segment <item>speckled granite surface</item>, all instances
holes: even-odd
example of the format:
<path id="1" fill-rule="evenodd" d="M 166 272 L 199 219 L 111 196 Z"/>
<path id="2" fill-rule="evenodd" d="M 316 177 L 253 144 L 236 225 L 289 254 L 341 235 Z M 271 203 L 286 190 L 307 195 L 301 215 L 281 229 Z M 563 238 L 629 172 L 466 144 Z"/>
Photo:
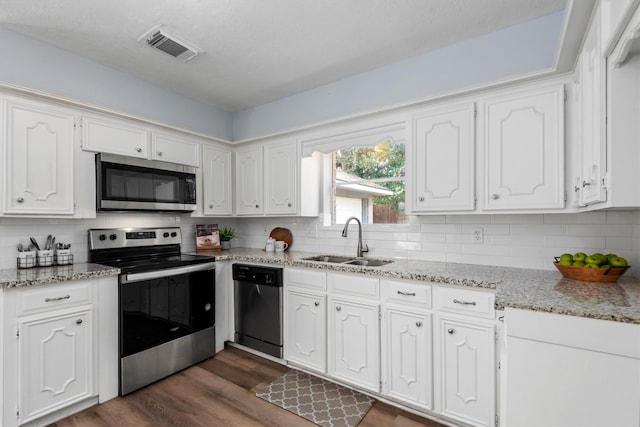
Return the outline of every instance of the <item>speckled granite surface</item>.
<path id="1" fill-rule="evenodd" d="M 640 278 L 623 276 L 617 283 L 598 283 L 577 281 L 566 279 L 557 271 L 535 270 L 398 259 L 391 263 L 380 267 L 366 267 L 308 261 L 301 259 L 318 254 L 298 252 L 269 253 L 256 249 L 238 248 L 212 255 L 218 260 L 230 260 L 313 268 L 335 271 L 351 272 L 375 276 L 434 282 L 443 285 L 451 285 L 490 289 L 496 289 L 496 309 L 500 310 L 509 307 L 623 322 L 640 324 Z"/>
<path id="2" fill-rule="evenodd" d="M 74 280 L 87 279 L 110 276 L 115 276 L 119 274 L 120 269 L 89 263 L 79 263 L 79 264 L 45 267 L 38 267 L 27 269 L 6 269 L 0 270 L 0 288 L 11 288 L 47 284 Z"/>

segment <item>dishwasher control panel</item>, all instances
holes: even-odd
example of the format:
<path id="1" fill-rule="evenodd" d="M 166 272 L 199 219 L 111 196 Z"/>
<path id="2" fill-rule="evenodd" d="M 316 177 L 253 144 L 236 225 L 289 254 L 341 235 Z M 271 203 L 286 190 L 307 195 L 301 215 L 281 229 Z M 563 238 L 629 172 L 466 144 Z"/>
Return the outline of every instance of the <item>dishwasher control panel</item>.
<path id="1" fill-rule="evenodd" d="M 281 287 L 283 283 L 283 269 L 278 267 L 268 267 L 244 264 L 233 264 L 233 280 L 238 281 L 261 285 L 269 285 Z"/>

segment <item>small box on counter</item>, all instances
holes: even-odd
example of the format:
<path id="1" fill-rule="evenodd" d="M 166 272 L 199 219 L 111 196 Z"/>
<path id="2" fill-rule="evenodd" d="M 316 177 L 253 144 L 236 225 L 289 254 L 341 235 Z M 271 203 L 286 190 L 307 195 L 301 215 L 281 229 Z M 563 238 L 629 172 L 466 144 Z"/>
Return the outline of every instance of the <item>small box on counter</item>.
<path id="1" fill-rule="evenodd" d="M 196 225 L 195 237 L 196 241 L 196 251 L 221 251 L 221 246 L 218 225 L 216 224 L 207 224 L 203 225 Z"/>

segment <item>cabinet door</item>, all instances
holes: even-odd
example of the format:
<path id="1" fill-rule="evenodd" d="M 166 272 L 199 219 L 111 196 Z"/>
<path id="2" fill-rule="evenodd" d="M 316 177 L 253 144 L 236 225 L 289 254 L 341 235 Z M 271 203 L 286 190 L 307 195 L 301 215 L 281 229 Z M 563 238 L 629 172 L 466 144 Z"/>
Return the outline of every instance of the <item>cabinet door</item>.
<path id="1" fill-rule="evenodd" d="M 263 168 L 262 147 L 258 147 L 253 149 L 244 151 L 238 151 L 235 156 L 236 162 L 236 193 L 235 197 L 236 209 L 236 213 L 240 215 L 262 214 L 264 210 L 262 202 L 263 200 Z"/>
<path id="2" fill-rule="evenodd" d="M 495 325 L 481 324 L 475 320 L 469 322 L 444 318 L 440 318 L 439 322 L 440 346 L 439 352 L 440 362 L 440 411 L 448 416 L 476 426 L 485 426 L 494 425 L 495 409 L 495 369 L 494 365 L 495 353 L 494 345 Z"/>
<path id="3" fill-rule="evenodd" d="M 167 133 L 154 131 L 152 134 L 152 144 L 151 159 L 192 166 L 199 167 L 199 143 L 191 140 Z"/>
<path id="4" fill-rule="evenodd" d="M 412 142 L 415 154 L 412 160 L 414 173 L 413 210 L 417 212 L 426 211 L 450 211 L 473 210 L 475 206 L 474 200 L 475 196 L 474 179 L 475 112 L 474 103 L 448 109 L 441 109 L 415 116 L 412 121 Z"/>
<path id="5" fill-rule="evenodd" d="M 97 152 L 101 152 L 140 158 L 148 158 L 149 134 L 148 130 L 140 126 L 136 126 L 123 120 L 118 120 L 101 117 L 94 117 L 84 116 L 82 119 L 82 145 L 84 150 Z"/>
<path id="6" fill-rule="evenodd" d="M 361 303 L 337 299 L 331 299 L 328 308 L 329 312 L 328 369 L 329 374 L 337 379 L 356 385 L 368 390 L 378 392 L 380 388 L 379 381 L 380 376 L 379 337 L 379 305 Z"/>
<path id="7" fill-rule="evenodd" d="M 580 103 L 579 132 L 580 138 L 576 145 L 580 159 L 579 165 L 580 179 L 578 184 L 579 205 L 585 205 L 605 201 L 607 196 L 603 183 L 603 179 L 606 173 L 606 101 L 605 97 L 606 79 L 606 61 L 602 55 L 600 19 L 594 19 L 587 35 L 578 63 L 580 75 Z"/>
<path id="8" fill-rule="evenodd" d="M 93 395 L 92 373 L 93 368 L 92 321 L 92 309 L 43 318 L 33 318 L 19 322 L 20 340 L 19 344 L 18 371 L 20 388 L 19 411 L 19 422 L 24 423 Z"/>
<path id="9" fill-rule="evenodd" d="M 4 214 L 56 214 L 71 215 L 74 211 L 73 173 L 74 127 L 74 115 L 70 112 L 43 104 L 8 98 L 6 104 L 6 132 L 4 136 Z"/>
<path id="10" fill-rule="evenodd" d="M 285 351 L 287 360 L 322 373 L 326 372 L 326 305 L 324 296 L 288 291 L 286 296 L 287 300 L 285 311 L 286 332 L 285 337 Z"/>
<path id="11" fill-rule="evenodd" d="M 206 215 L 232 215 L 232 201 L 231 190 L 232 186 L 231 175 L 231 151 L 224 149 L 207 146 L 203 146 L 203 153 L 202 171 L 203 181 L 203 213 Z"/>
<path id="12" fill-rule="evenodd" d="M 394 309 L 387 309 L 386 314 L 387 339 L 386 344 L 388 377 L 386 381 L 386 394 L 400 400 L 432 410 L 432 392 L 433 388 L 431 350 L 432 343 L 431 330 L 431 315 L 427 314 L 409 313 Z"/>
<path id="13" fill-rule="evenodd" d="M 486 102 L 485 115 L 485 169 L 486 181 L 484 210 L 535 209 L 564 208 L 564 90 L 562 85 L 550 88 L 536 89 L 494 98 Z"/>
<path id="14" fill-rule="evenodd" d="M 296 200 L 298 177 L 297 170 L 297 152 L 295 140 L 281 143 L 265 145 L 264 149 L 265 195 L 265 214 L 295 214 L 297 210 L 297 205 Z"/>

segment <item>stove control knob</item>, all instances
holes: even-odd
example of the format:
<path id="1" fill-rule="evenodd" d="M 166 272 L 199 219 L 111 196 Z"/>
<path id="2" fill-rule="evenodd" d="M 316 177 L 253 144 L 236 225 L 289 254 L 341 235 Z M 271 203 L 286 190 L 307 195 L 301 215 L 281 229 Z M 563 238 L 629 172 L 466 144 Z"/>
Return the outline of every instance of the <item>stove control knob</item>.
<path id="1" fill-rule="evenodd" d="M 164 238 L 168 238 L 170 234 L 168 232 L 164 232 L 163 235 Z"/>
<path id="2" fill-rule="evenodd" d="M 106 237 L 108 237 L 104 234 L 100 234 L 102 235 L 98 235 L 100 236 L 98 237 L 100 241 L 102 241 L 106 240 Z"/>
<path id="3" fill-rule="evenodd" d="M 172 232 L 171 235 L 171 237 L 176 237 L 177 236 L 177 232 Z"/>
<path id="4" fill-rule="evenodd" d="M 111 239 L 112 241 L 117 239 L 117 235 L 115 234 L 111 234 L 109 237 L 110 241 Z"/>

